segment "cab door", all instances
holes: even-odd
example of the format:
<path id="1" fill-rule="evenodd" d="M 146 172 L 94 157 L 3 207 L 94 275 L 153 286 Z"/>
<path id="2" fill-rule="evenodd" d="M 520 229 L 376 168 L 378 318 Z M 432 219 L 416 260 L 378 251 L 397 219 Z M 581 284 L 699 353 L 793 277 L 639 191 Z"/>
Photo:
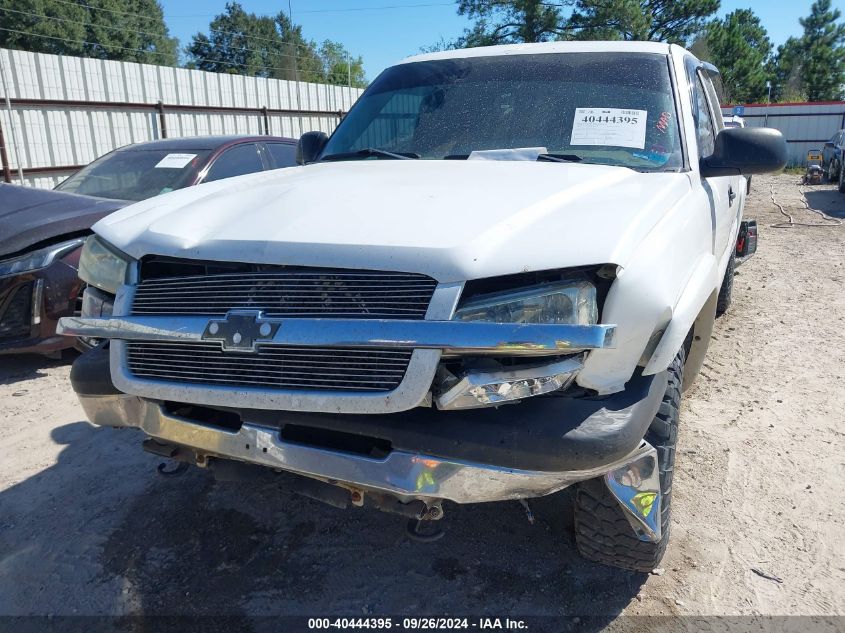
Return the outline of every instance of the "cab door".
<path id="1" fill-rule="evenodd" d="M 744 193 L 740 176 L 701 178 L 701 184 L 710 201 L 713 238 L 713 253 L 719 263 L 725 263 L 727 250 L 734 247 L 733 240 L 739 221 Z M 723 127 L 720 110 L 715 110 L 709 93 L 715 94 L 709 79 L 698 69 L 688 75 L 692 83 L 691 95 L 698 143 L 698 159 L 706 158 L 713 153 L 715 137 Z"/>

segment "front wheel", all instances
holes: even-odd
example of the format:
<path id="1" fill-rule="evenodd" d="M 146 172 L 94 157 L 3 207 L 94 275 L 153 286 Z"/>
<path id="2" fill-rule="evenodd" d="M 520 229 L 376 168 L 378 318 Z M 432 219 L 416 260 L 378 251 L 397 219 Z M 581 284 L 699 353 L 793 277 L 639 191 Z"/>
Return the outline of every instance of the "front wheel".
<path id="1" fill-rule="evenodd" d="M 726 313 L 730 306 L 732 297 L 732 289 L 736 266 L 736 256 L 734 252 L 730 258 L 717 299 L 716 316 L 720 317 Z"/>
<path id="2" fill-rule="evenodd" d="M 657 450 L 661 495 L 661 539 L 656 542 L 640 540 L 637 536 L 619 504 L 601 477 L 577 483 L 575 498 L 575 529 L 576 545 L 580 554 L 588 559 L 611 566 L 639 572 L 649 572 L 658 565 L 664 554 L 669 540 L 672 484 L 677 438 L 682 379 L 685 353 L 682 348 L 668 369 L 668 384 L 659 409 L 644 439 Z"/>
<path id="3" fill-rule="evenodd" d="M 838 174 L 837 169 L 837 164 L 835 160 L 831 159 L 827 166 L 826 175 L 828 182 L 835 182 Z"/>

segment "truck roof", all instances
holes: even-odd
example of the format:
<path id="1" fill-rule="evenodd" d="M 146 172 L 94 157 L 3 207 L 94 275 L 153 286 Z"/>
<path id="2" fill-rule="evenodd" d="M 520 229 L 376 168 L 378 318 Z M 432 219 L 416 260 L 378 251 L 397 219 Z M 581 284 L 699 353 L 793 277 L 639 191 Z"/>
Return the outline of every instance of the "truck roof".
<path id="1" fill-rule="evenodd" d="M 563 42 L 552 42 L 503 45 L 449 50 L 412 56 L 401 60 L 399 64 L 436 60 L 477 57 L 529 54 L 544 54 L 574 52 L 609 52 L 632 53 L 651 53 L 668 54 L 674 49 L 682 51 L 681 47 L 660 42 L 608 41 L 565 41 Z"/>

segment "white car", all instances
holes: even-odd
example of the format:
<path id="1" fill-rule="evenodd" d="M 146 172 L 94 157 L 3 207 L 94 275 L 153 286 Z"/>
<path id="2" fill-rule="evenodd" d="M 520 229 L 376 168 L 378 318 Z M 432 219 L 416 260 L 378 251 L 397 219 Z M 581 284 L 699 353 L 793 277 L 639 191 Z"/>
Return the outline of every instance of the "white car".
<path id="1" fill-rule="evenodd" d="M 298 148 L 301 167 L 246 176 L 178 191 L 127 207 L 96 224 L 82 256 L 80 274 L 104 311 L 62 320 L 64 334 L 110 339 L 75 362 L 71 381 L 92 423 L 142 429 L 147 450 L 222 473 L 271 468 L 295 491 L 340 506 L 371 506 L 408 517 L 413 538 L 435 538 L 447 504 L 530 499 L 574 485 L 577 548 L 588 558 L 629 569 L 650 571 L 661 558 L 667 542 L 680 394 L 702 365 L 716 314 L 727 309 L 741 230 L 741 257 L 756 245 L 743 221 L 743 175 L 780 169 L 787 160 L 781 133 L 763 128 L 725 130 L 710 78 L 718 71 L 675 45 L 623 42 L 563 42 L 448 51 L 410 58 L 384 71 L 368 88 L 330 138 L 320 132 L 303 135 Z"/>
<path id="2" fill-rule="evenodd" d="M 746 127 L 745 119 L 737 115 L 731 115 L 723 118 L 724 128 L 742 128 Z"/>

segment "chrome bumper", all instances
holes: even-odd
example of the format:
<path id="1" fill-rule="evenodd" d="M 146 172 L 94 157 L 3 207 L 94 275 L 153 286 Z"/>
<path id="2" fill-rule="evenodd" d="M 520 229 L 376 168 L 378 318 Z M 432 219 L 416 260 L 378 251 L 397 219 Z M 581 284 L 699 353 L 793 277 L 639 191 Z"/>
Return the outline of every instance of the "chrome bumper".
<path id="1" fill-rule="evenodd" d="M 459 503 L 470 503 L 536 497 L 554 493 L 576 482 L 600 476 L 653 453 L 654 449 L 645 443 L 623 458 L 588 469 L 558 472 L 532 471 L 505 468 L 488 464 L 465 462 L 395 450 L 383 459 L 373 458 L 289 443 L 282 440 L 278 429 L 263 426 L 246 421 L 238 431 L 229 431 L 173 415 L 154 402 L 128 395 L 80 396 L 80 401 L 90 420 L 99 425 L 139 428 L 151 437 L 196 451 L 200 463 L 209 456 L 226 458 L 292 472 L 347 487 L 388 493 L 405 502 L 418 499 L 430 502 L 446 499 Z"/>
<path id="2" fill-rule="evenodd" d="M 528 355 L 545 355 L 592 349 L 613 348 L 615 325 L 504 324 L 498 323 L 421 320 L 374 320 L 364 319 L 262 318 L 259 323 L 268 325 L 273 333 L 261 339 L 261 343 L 296 346 L 413 349 L 436 349 L 446 353 Z M 125 340 L 195 342 L 211 339 L 208 331 L 211 323 L 218 320 L 199 316 L 169 316 L 118 316 L 97 318 L 65 317 L 60 320 L 57 332 L 64 335 Z"/>
<path id="3" fill-rule="evenodd" d="M 590 325 L 510 324 L 448 321 L 452 309 L 430 308 L 425 320 L 399 320 L 280 318 L 264 317 L 260 311 L 231 310 L 224 319 L 196 316 L 169 315 L 157 316 L 124 316 L 132 302 L 132 288 L 125 285 L 115 301 L 115 316 L 91 318 L 64 317 L 57 328 L 59 334 L 111 340 L 111 375 L 115 386 L 124 393 L 151 399 L 258 409 L 367 414 L 390 413 L 411 409 L 429 401 L 435 376 L 442 354 L 549 355 L 566 355 L 583 350 L 614 347 L 614 325 Z M 260 344 L 306 347 L 385 348 L 413 351 L 403 379 L 394 390 L 387 392 L 352 392 L 245 387 L 200 383 L 179 383 L 136 376 L 128 369 L 127 341 L 219 342 L 224 350 L 255 351 Z M 452 305 L 439 299 L 435 305 Z"/>

